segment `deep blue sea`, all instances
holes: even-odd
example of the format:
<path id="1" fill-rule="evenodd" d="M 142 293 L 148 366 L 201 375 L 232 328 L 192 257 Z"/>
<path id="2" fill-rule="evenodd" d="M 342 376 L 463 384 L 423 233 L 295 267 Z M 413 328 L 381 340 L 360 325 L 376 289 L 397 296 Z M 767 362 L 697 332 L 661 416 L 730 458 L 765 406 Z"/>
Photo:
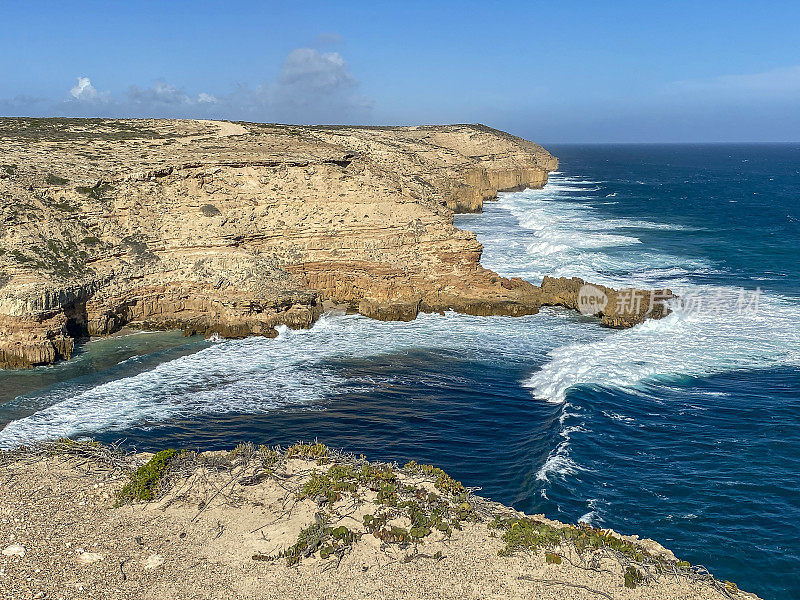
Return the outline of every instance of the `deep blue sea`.
<path id="1" fill-rule="evenodd" d="M 425 315 L 410 323 L 382 323 L 354 315 L 327 315 L 309 331 L 282 331 L 278 338 L 215 342 L 168 333 L 143 333 L 87 343 L 72 361 L 46 368 L 0 374 L 0 447 L 66 435 L 118 441 L 142 450 L 177 447 L 228 448 L 241 441 L 283 445 L 311 438 L 377 459 L 431 461 L 469 485 L 482 486 L 482 494 L 526 511 L 652 537 L 685 559 L 768 599 L 800 598 L 800 144 L 778 145 L 689 145 L 551 146 L 562 165 L 545 189 L 503 194 L 479 215 L 457 215 L 456 224 L 475 231 L 485 246 L 483 264 L 505 275 L 539 281 L 544 274 L 578 276 L 599 284 L 671 287 L 684 300 L 668 318 L 623 331 L 600 328 L 596 320 L 555 308 L 524 318 Z"/>

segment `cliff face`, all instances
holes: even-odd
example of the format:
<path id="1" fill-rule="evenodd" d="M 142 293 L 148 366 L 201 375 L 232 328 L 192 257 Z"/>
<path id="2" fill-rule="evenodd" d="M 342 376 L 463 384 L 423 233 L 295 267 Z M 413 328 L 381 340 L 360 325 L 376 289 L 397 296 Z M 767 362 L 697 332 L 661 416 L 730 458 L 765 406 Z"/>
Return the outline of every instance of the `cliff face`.
<path id="1" fill-rule="evenodd" d="M 486 127 L 473 125 L 396 128 L 308 127 L 201 121 L 68 119 L 0 119 L 0 367 L 46 364 L 71 355 L 77 337 L 112 333 L 126 324 L 229 336 L 276 335 L 275 326 L 309 327 L 319 315 L 324 299 L 346 304 L 368 316 L 383 319 L 413 319 L 419 311 L 455 310 L 477 315 L 535 313 L 542 304 L 570 304 L 524 281 L 504 279 L 480 266 L 481 246 L 474 234 L 453 227 L 453 211 L 476 211 L 500 190 L 542 186 L 558 161 L 538 145 Z"/>

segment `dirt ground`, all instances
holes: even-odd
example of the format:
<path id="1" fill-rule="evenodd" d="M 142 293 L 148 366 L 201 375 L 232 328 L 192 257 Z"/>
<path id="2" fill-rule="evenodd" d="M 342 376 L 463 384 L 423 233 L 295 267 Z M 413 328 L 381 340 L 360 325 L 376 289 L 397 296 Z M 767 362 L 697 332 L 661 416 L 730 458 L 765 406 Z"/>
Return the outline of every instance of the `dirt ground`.
<path id="1" fill-rule="evenodd" d="M 492 515 L 518 520 L 521 514 L 469 494 L 448 494 L 449 479 L 397 469 L 394 487 L 445 508 L 448 520 L 442 528 L 415 529 L 401 509 L 386 505 L 386 487 L 365 485 L 306 497 L 309 480 L 329 472 L 333 464 L 352 464 L 360 470 L 365 462 L 333 456 L 318 458 L 291 457 L 271 451 L 269 461 L 251 447 L 243 458 L 234 452 L 197 454 L 171 470 L 155 491 L 156 499 L 116 506 L 120 489 L 130 481 L 132 471 L 153 455 L 129 455 L 111 460 L 85 452 L 8 453 L 0 456 L 0 597 L 8 599 L 171 599 L 448 598 L 670 600 L 722 600 L 728 598 L 755 598 L 693 570 L 679 567 L 673 555 L 654 542 L 631 539 L 648 557 L 641 571 L 652 575 L 633 588 L 625 587 L 625 572 L 630 563 L 623 555 L 606 547 L 579 551 L 566 540 L 548 549 L 521 550 L 504 557 L 504 529 L 491 526 Z M 310 527 L 328 540 L 311 552 L 300 553 L 296 560 L 278 555 L 298 542 L 300 533 Z M 393 514 L 382 529 L 369 532 L 363 515 Z M 542 518 L 542 523 L 566 527 Z M 401 492 L 397 506 L 405 506 Z"/>

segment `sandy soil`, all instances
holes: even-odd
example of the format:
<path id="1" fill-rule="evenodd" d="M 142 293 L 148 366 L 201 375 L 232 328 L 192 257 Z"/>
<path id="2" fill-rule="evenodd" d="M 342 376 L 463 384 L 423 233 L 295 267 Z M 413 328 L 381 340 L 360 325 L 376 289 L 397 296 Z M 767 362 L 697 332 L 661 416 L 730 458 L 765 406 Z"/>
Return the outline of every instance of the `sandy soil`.
<path id="1" fill-rule="evenodd" d="M 227 121 L 199 120 L 200 123 L 212 125 L 220 127 L 216 137 L 227 137 L 237 135 L 243 135 L 249 133 L 249 130 L 241 124 L 234 123 Z"/>
<path id="2" fill-rule="evenodd" d="M 164 494 L 156 501 L 114 507 L 118 491 L 129 479 L 131 471 L 151 456 L 137 455 L 111 461 L 78 453 L 31 454 L 0 454 L 0 597 L 10 600 L 38 598 L 179 599 L 438 598 L 639 599 L 721 600 L 725 598 L 756 598 L 739 592 L 724 593 L 724 585 L 687 569 L 676 569 L 673 555 L 650 540 L 637 542 L 671 570 L 630 590 L 623 585 L 626 561 L 606 548 L 579 553 L 567 543 L 550 549 L 562 559 L 561 564 L 548 564 L 543 550 L 498 557 L 505 545 L 502 532 L 487 525 L 491 514 L 520 515 L 477 497 L 469 498 L 469 516 L 449 535 L 436 530 L 416 543 L 389 543 L 366 531 L 363 516 L 381 510 L 374 490 L 361 487 L 330 504 L 318 498 L 298 498 L 313 472 L 325 473 L 333 463 L 282 457 L 264 471 L 257 461 L 219 452 L 194 458 L 195 466 L 171 473 L 159 489 Z M 343 525 L 362 536 L 324 560 L 317 552 L 288 567 L 286 559 L 261 560 L 293 545 L 302 529 L 322 519 L 332 527 Z M 434 479 L 420 475 L 400 474 L 404 486 L 436 493 Z M 407 527 L 409 521 L 399 516 L 390 522 Z"/>

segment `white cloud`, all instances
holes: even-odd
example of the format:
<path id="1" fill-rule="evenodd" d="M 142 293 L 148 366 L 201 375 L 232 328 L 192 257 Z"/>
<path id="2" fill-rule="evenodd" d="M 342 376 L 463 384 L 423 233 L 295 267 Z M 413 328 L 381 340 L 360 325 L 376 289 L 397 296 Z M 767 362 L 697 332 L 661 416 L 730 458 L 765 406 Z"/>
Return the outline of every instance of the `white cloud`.
<path id="1" fill-rule="evenodd" d="M 240 115 L 241 119 L 302 123 L 338 123 L 364 121 L 370 118 L 373 101 L 358 93 L 359 82 L 351 73 L 349 65 L 342 55 L 337 52 L 322 53 L 312 48 L 298 48 L 288 54 L 275 81 L 264 83 L 253 88 L 243 84 L 226 96 L 218 96 L 217 107 L 226 109 L 225 114 Z"/>
<path id="2" fill-rule="evenodd" d="M 266 95 L 270 100 L 269 108 L 276 114 L 276 120 L 289 120 L 299 122 L 332 122 L 362 119 L 371 109 L 372 101 L 356 92 L 360 82 L 352 75 L 348 64 L 338 52 L 321 53 L 313 48 L 298 48 L 290 53 L 285 59 L 275 84 L 271 86 L 262 86 L 262 95 Z"/>
<path id="3" fill-rule="evenodd" d="M 94 102 L 103 99 L 105 95 L 99 93 L 94 86 L 93 86 L 89 77 L 78 77 L 77 84 L 69 90 L 69 95 L 75 100 L 81 102 Z"/>
<path id="4" fill-rule="evenodd" d="M 193 100 L 185 93 L 177 89 L 174 85 L 161 81 L 148 88 L 141 88 L 135 85 L 130 86 L 126 93 L 128 99 L 133 103 L 150 107 L 162 104 L 171 105 L 187 105 L 192 104 Z"/>
<path id="5" fill-rule="evenodd" d="M 18 99 L 0 99 L 0 108 L 15 113 L 26 111 L 42 115 L 125 117 L 165 117 L 218 118 L 306 123 L 343 123 L 369 120 L 372 101 L 359 93 L 359 82 L 353 75 L 345 58 L 339 52 L 321 52 L 313 48 L 296 48 L 286 56 L 276 79 L 251 87 L 244 84 L 227 93 L 208 92 L 190 93 L 169 82 L 157 81 L 147 88 L 132 84 L 121 94 L 98 91 L 88 76 L 79 77 L 76 84 L 68 91 L 66 101 L 25 102 Z M 341 39 L 332 34 L 324 34 L 329 43 L 335 43 Z"/>
<path id="6" fill-rule="evenodd" d="M 350 73 L 348 65 L 342 56 L 338 52 L 319 53 L 316 49 L 306 48 L 298 48 L 290 53 L 284 61 L 278 80 L 279 85 L 288 88 L 296 89 L 304 93 L 316 91 L 331 92 L 351 88 L 358 84 Z"/>

